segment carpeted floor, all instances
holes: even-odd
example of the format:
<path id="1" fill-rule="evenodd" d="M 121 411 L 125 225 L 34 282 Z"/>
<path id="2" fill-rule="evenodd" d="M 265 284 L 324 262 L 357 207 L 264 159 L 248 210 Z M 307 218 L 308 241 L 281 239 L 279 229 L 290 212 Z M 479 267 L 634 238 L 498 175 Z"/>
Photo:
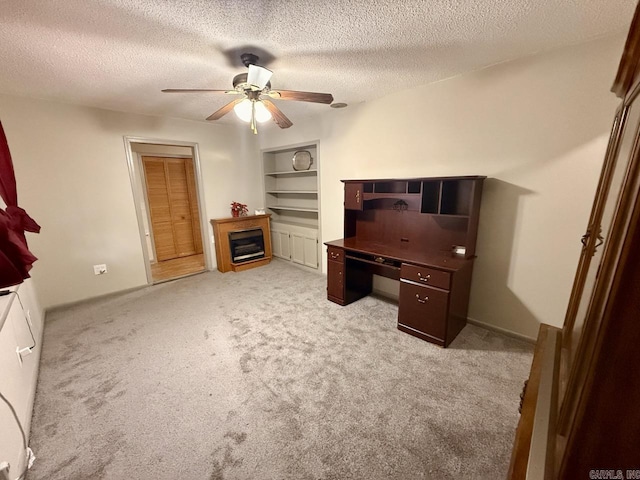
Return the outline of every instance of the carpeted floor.
<path id="1" fill-rule="evenodd" d="M 344 308 L 326 300 L 325 277 L 274 260 L 271 265 L 239 273 L 211 272 L 52 312 L 47 319 L 30 444 L 38 458 L 27 479 L 118 479 L 295 480 L 505 478 L 517 418 L 519 395 L 532 358 L 532 346 L 469 324 L 448 349 L 442 349 L 396 330 L 397 305 L 371 296 Z"/>

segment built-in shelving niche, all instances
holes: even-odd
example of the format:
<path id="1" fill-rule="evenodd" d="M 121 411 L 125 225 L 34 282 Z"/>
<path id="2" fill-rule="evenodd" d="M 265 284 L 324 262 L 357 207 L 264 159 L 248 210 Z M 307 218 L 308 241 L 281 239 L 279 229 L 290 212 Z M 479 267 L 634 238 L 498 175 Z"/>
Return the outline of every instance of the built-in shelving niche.
<path id="1" fill-rule="evenodd" d="M 263 180 L 266 212 L 272 214 L 272 242 L 274 255 L 311 268 L 318 268 L 318 261 L 320 257 L 319 242 L 320 210 L 318 172 L 319 159 L 317 142 L 296 145 L 262 151 L 263 167 Z M 293 170 L 293 158 L 295 151 L 306 150 L 310 152 L 313 162 L 308 170 Z"/>

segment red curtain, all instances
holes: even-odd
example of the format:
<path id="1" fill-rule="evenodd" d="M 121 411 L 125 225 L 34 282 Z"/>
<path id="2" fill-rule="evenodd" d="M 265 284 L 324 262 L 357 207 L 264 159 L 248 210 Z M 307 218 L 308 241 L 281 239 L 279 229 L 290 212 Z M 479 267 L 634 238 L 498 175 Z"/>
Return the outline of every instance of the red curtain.
<path id="1" fill-rule="evenodd" d="M 28 273 L 37 259 L 28 249 L 24 231 L 39 233 L 40 227 L 23 209 L 18 206 L 15 174 L 7 140 L 0 121 L 0 195 L 7 206 L 5 210 L 0 209 L 0 288 L 17 284 L 30 277 Z"/>

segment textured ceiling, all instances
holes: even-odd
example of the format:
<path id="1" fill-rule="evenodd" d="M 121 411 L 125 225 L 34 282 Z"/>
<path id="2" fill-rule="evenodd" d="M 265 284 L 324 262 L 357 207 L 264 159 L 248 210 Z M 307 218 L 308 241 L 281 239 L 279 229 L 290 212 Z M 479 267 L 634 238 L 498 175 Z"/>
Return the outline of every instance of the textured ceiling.
<path id="1" fill-rule="evenodd" d="M 333 93 L 336 102 L 356 103 L 533 53 L 628 29 L 636 0 L 439 0 L 417 1 L 387 0 L 247 1 L 235 0 L 0 0 L 0 93 L 39 97 L 117 110 L 202 120 L 229 100 L 229 96 L 209 94 L 162 94 L 162 88 L 230 88 L 233 75 L 246 71 L 239 61 L 239 54 L 247 50 L 261 55 L 261 64 L 273 70 L 272 88 Z M 329 106 L 277 100 L 277 104 L 295 124 L 297 118 L 325 111 Z M 222 121 L 233 121 L 232 114 Z"/>

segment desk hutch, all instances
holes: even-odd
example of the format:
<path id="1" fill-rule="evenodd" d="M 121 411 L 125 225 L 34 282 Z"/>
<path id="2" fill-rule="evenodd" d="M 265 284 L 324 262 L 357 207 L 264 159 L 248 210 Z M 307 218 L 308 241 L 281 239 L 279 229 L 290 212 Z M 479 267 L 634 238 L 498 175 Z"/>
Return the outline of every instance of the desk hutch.
<path id="1" fill-rule="evenodd" d="M 478 225 L 480 202 L 484 177 L 479 176 L 410 179 L 344 180 L 344 238 L 326 243 L 328 250 L 328 299 L 341 305 L 347 305 L 371 293 L 373 273 L 400 281 L 398 329 L 427 341 L 447 347 L 465 325 L 466 321 Z"/>

